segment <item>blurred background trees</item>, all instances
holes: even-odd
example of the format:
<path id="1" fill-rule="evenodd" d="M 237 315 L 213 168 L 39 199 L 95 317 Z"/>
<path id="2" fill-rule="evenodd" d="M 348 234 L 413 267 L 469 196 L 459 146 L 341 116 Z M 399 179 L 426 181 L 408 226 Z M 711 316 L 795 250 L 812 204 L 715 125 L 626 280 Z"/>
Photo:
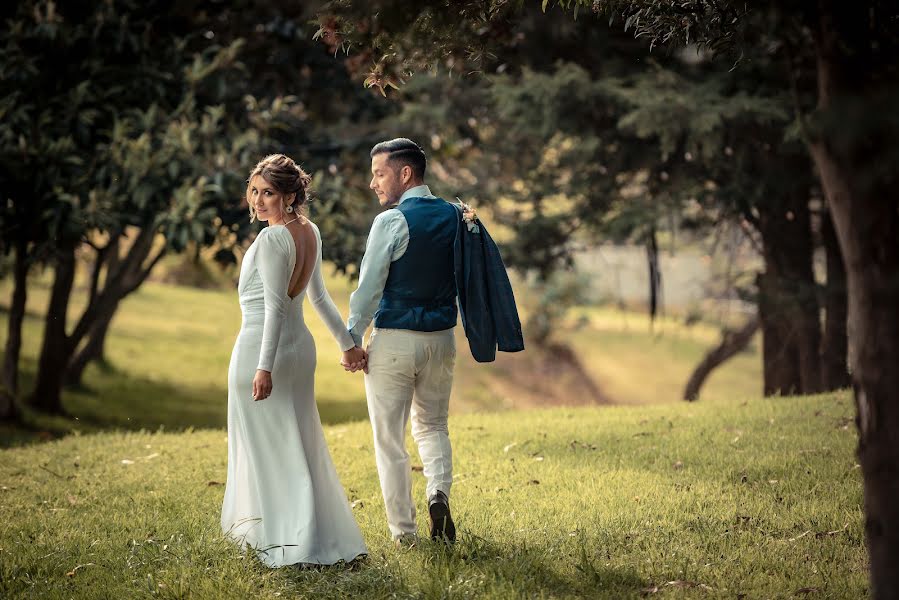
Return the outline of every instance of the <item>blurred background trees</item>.
<path id="1" fill-rule="evenodd" d="M 252 231 L 240 206 L 244 173 L 261 154 L 284 150 L 315 173 L 320 200 L 310 208 L 329 240 L 327 256 L 340 271 L 354 272 L 372 213 L 362 162 L 373 142 L 402 134 L 423 141 L 432 155 L 432 175 L 445 188 L 482 206 L 500 231 L 507 262 L 529 276 L 538 296 L 557 297 L 553 273 L 571 268 L 578 250 L 606 242 L 636 243 L 645 247 L 649 312 L 653 317 L 664 308 L 664 278 L 659 266 L 660 236 L 705 235 L 728 223 L 756 245 L 765 267 L 733 292 L 759 306 L 765 394 L 805 393 L 847 386 L 846 278 L 829 211 L 803 141 L 797 115 L 815 102 L 814 58 L 800 36 L 786 36 L 775 12 L 739 13 L 731 34 L 710 25 L 703 45 L 650 54 L 633 32 L 663 33 L 664 22 L 646 25 L 646 13 L 619 11 L 610 27 L 605 12 L 576 4 L 343 2 L 297 6 L 281 2 L 52 3 L 34 1 L 5 8 L 3 181 L 8 197 L 3 214 L 3 246 L 14 280 L 4 364 L 4 414 L 13 415 L 27 274 L 42 265 L 55 272 L 36 387 L 28 403 L 47 412 L 61 412 L 60 386 L 80 383 L 86 364 L 104 358 L 104 340 L 119 303 L 146 279 L 165 254 L 182 254 L 189 270 L 205 251 L 222 264 L 235 263 Z M 536 302 L 532 333 L 537 344 L 547 341 L 567 302 Z M 78 260 L 90 264 L 89 300 L 71 324 L 69 305 Z M 738 65 L 715 59 L 713 52 L 733 49 L 735 34 L 756 36 L 743 45 Z M 817 285 L 812 260 L 819 246 L 827 252 L 826 286 Z M 736 325 L 727 324 L 721 334 L 726 341 Z"/>

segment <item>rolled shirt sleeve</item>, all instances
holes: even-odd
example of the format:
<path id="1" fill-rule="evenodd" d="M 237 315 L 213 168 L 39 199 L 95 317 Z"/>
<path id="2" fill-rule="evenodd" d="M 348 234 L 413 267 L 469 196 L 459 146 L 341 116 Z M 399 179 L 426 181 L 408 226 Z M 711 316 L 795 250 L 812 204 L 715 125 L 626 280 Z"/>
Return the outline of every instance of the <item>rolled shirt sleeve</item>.
<path id="1" fill-rule="evenodd" d="M 409 239 L 408 225 L 402 212 L 392 209 L 379 214 L 374 221 L 367 242 L 361 265 L 358 288 L 351 294 L 349 315 L 347 327 L 356 345 L 361 347 L 364 334 L 372 320 L 382 296 L 391 264 L 405 253 Z"/>

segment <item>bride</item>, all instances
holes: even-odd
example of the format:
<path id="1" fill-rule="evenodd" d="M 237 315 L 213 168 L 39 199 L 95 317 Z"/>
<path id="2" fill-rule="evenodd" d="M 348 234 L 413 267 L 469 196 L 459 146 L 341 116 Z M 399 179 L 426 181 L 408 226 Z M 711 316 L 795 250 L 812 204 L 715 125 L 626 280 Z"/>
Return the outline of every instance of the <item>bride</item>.
<path id="1" fill-rule="evenodd" d="M 325 287 L 321 272 L 321 235 L 316 225 L 300 214 L 310 178 L 291 158 L 278 154 L 265 157 L 249 174 L 247 196 L 251 218 L 269 222 L 246 252 L 240 271 L 238 290 L 243 322 L 231 356 L 228 379 L 228 468 L 221 520 L 222 532 L 255 551 L 264 564 L 275 567 L 299 563 L 328 565 L 368 553 L 327 449 L 314 396 L 315 342 L 304 322 L 303 299 L 307 296 L 343 351 L 343 362 L 354 370 L 365 365 L 365 351 L 356 347 Z"/>

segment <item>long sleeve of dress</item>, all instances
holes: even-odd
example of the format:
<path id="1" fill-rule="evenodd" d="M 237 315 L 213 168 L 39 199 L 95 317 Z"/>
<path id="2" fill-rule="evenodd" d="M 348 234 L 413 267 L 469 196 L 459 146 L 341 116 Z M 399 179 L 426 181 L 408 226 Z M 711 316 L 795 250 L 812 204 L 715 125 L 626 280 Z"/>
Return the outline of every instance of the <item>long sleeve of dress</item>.
<path id="1" fill-rule="evenodd" d="M 284 228 L 269 228 L 260 233 L 258 241 L 259 247 L 256 254 L 256 266 L 263 284 L 265 313 L 261 348 L 257 369 L 271 372 L 273 367 L 289 300 L 288 291 L 289 280 L 293 267 L 290 263 L 291 251 L 289 244 L 293 244 L 290 234 L 287 230 L 277 231 Z"/>
<path id="2" fill-rule="evenodd" d="M 354 347 L 356 343 L 345 327 L 340 314 L 328 292 L 324 282 L 321 270 L 322 256 L 322 244 L 321 235 L 318 227 L 313 224 L 318 244 L 318 251 L 313 272 L 309 283 L 307 297 L 319 316 L 332 334 L 341 350 L 345 351 Z"/>

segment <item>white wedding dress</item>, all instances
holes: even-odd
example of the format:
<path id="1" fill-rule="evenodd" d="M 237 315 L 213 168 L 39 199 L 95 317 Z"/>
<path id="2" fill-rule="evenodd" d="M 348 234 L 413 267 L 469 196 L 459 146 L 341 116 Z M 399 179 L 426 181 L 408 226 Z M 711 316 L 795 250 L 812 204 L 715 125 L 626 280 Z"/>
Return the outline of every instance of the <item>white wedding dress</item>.
<path id="1" fill-rule="evenodd" d="M 292 299 L 288 295 L 289 280 L 295 267 L 297 250 L 292 236 L 285 226 L 270 226 L 262 230 L 245 255 L 239 277 L 238 291 L 243 321 L 232 353 L 228 378 L 228 466 L 221 520 L 222 532 L 256 551 L 260 560 L 272 567 L 301 563 L 332 564 L 368 553 L 326 446 L 314 395 L 315 343 L 303 317 L 303 299 L 309 291 L 309 299 L 343 350 L 355 345 L 325 287 L 321 272 L 321 234 L 313 223 L 317 244 L 314 269 L 305 290 Z M 273 386 L 269 398 L 255 402 L 253 398 L 252 384 L 257 368 L 271 371 Z"/>

